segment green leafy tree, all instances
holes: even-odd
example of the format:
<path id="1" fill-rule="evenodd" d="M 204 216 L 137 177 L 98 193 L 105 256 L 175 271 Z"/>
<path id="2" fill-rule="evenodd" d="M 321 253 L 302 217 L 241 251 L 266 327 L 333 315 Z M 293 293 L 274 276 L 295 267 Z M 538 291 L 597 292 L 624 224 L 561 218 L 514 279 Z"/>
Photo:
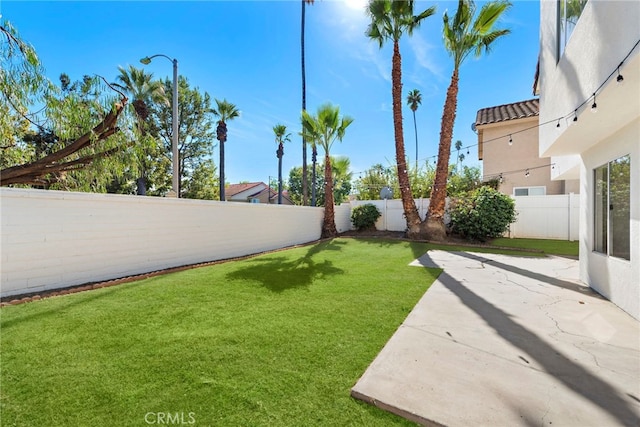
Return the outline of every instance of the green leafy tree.
<path id="1" fill-rule="evenodd" d="M 393 168 L 384 166 L 381 164 L 375 164 L 370 168 L 363 172 L 363 176 L 359 177 L 355 183 L 355 191 L 357 194 L 359 200 L 376 200 L 380 198 L 380 192 L 384 187 L 388 187 L 394 190 L 394 197 L 399 195 L 399 190 L 395 184 L 397 180 Z"/>
<path id="2" fill-rule="evenodd" d="M 430 198 L 430 203 L 427 218 L 427 228 L 430 239 L 443 240 L 447 237 L 444 223 L 445 203 L 447 192 L 447 181 L 449 173 L 449 162 L 453 130 L 456 114 L 459 83 L 459 69 L 464 60 L 473 52 L 477 58 L 481 56 L 483 52 L 488 52 L 495 41 L 510 32 L 506 29 L 495 29 L 496 22 L 510 6 L 509 2 L 500 0 L 485 3 L 475 18 L 475 3 L 471 0 L 459 0 L 458 8 L 452 20 L 446 12 L 443 17 L 444 25 L 443 32 L 445 47 L 453 59 L 454 67 L 443 110 L 435 182 Z"/>
<path id="3" fill-rule="evenodd" d="M 50 84 L 44 74 L 44 70 L 33 46 L 21 39 L 16 29 L 7 21 L 3 21 L 0 25 L 0 92 L 3 96 L 0 100 L 0 141 L 2 141 L 3 155 L 5 150 L 15 145 L 19 142 L 21 134 L 29 127 L 29 120 L 26 115 L 31 107 L 38 102 L 43 100 L 45 92 Z M 16 128 L 16 124 L 20 128 L 19 132 Z"/>
<path id="4" fill-rule="evenodd" d="M 476 189 L 483 185 L 482 180 L 481 168 L 464 166 L 461 171 L 457 168 L 451 167 L 451 175 L 447 183 L 447 192 L 450 197 L 458 197 Z"/>
<path id="5" fill-rule="evenodd" d="M 206 159 L 198 164 L 190 173 L 189 179 L 186 179 L 182 194 L 184 198 L 197 199 L 215 200 L 219 198 L 219 192 L 218 181 L 216 177 L 216 167 L 212 159 Z"/>
<path id="6" fill-rule="evenodd" d="M 101 189 L 104 173 L 117 173 L 122 162 L 116 159 L 119 154 L 126 153 L 126 145 L 119 128 L 127 126 L 119 120 L 127 101 L 126 96 L 102 79 L 104 84 L 97 78 L 86 78 L 82 91 L 65 92 L 53 84 L 46 78 L 34 48 L 23 40 L 7 20 L 0 25 L 0 125 L 1 144 L 3 163 L 0 172 L 0 185 L 19 185 L 50 186 L 60 181 L 76 175 L 80 170 L 92 168 L 90 180 L 72 189 Z M 48 142 L 55 141 L 50 147 L 50 151 L 36 155 L 33 145 L 24 141 L 29 131 L 25 121 L 42 135 L 53 135 Z M 37 106 L 41 114 L 30 113 L 29 109 Z"/>
<path id="7" fill-rule="evenodd" d="M 349 170 L 350 162 L 348 158 L 342 156 L 338 157 L 331 156 L 331 162 L 334 204 L 339 205 L 347 200 L 352 188 L 351 182 L 352 178 L 352 174 Z M 291 200 L 298 205 L 302 205 L 302 168 L 298 166 L 292 168 L 289 173 L 288 182 L 288 193 Z M 317 180 L 309 182 L 315 182 L 317 197 L 317 206 L 324 206 L 324 181 L 323 171 L 325 166 L 324 163 L 316 164 L 316 170 Z M 306 172 L 311 176 L 311 171 L 309 167 Z"/>
<path id="8" fill-rule="evenodd" d="M 278 160 L 278 204 L 282 204 L 282 193 L 283 189 L 282 170 L 282 158 L 284 154 L 284 142 L 290 142 L 290 133 L 286 133 L 286 125 L 278 124 L 273 127 L 273 129 L 275 136 L 275 140 L 278 145 L 276 153 Z"/>
<path id="9" fill-rule="evenodd" d="M 435 7 L 431 7 L 414 16 L 414 0 L 371 0 L 368 5 L 367 11 L 371 21 L 365 35 L 373 40 L 377 41 L 381 49 L 385 42 L 391 40 L 393 44 L 392 69 L 392 93 L 393 115 L 397 170 L 399 184 L 404 213 L 406 218 L 409 237 L 422 237 L 421 220 L 411 193 L 405 149 L 403 132 L 401 59 L 399 43 L 403 34 L 411 35 L 420 25 L 423 20 L 435 13 Z"/>
<path id="10" fill-rule="evenodd" d="M 196 169 L 203 170 L 200 166 L 212 156 L 214 147 L 212 143 L 215 139 L 214 120 L 211 114 L 211 98 L 207 91 L 203 92 L 197 87 L 192 87 L 186 77 L 180 76 L 178 82 L 178 116 L 179 190 L 181 197 L 187 197 L 183 187 L 192 186 L 189 181 L 203 175 L 194 173 Z M 164 91 L 170 100 L 169 104 L 155 103 L 151 109 L 151 133 L 163 142 L 163 154 L 156 159 L 157 166 L 165 172 L 157 175 L 153 183 L 156 192 L 163 194 L 171 190 L 171 176 L 170 172 L 172 151 L 172 110 L 173 82 L 171 78 L 163 81 Z"/>
<path id="11" fill-rule="evenodd" d="M 323 149 L 325 154 L 324 167 L 324 178 L 325 182 L 324 195 L 324 202 L 325 210 L 322 231 L 322 237 L 332 237 L 338 234 L 335 224 L 334 202 L 332 174 L 330 152 L 331 147 L 336 140 L 342 141 L 345 135 L 346 129 L 354 120 L 350 117 L 346 116 L 340 117 L 339 107 L 328 104 L 324 104 L 318 108 L 316 115 L 310 115 L 306 110 L 302 112 L 302 123 L 303 133 L 310 139 L 316 141 Z"/>
<path id="12" fill-rule="evenodd" d="M 290 169 L 287 184 L 289 198 L 297 205 L 304 205 L 303 194 L 303 174 L 301 166 L 297 166 Z M 314 186 L 317 193 L 320 196 L 317 201 L 317 206 L 323 206 L 324 199 L 323 192 L 324 187 L 323 168 L 323 164 L 318 164 L 316 167 L 316 174 L 319 178 L 314 181 L 311 179 L 312 173 L 311 167 L 307 168 L 307 182 L 311 183 L 315 182 Z"/>
<path id="13" fill-rule="evenodd" d="M 411 109 L 413 114 L 414 128 L 416 147 L 415 159 L 416 163 L 416 169 L 418 166 L 418 136 L 417 131 L 416 112 L 418 108 L 422 101 L 422 97 L 420 92 L 418 89 L 414 89 L 409 92 L 407 99 L 407 104 Z"/>
<path id="14" fill-rule="evenodd" d="M 224 146 L 227 140 L 227 122 L 240 116 L 240 112 L 234 104 L 230 103 L 225 99 L 221 101 L 215 98 L 216 106 L 212 111 L 215 116 L 219 118 L 218 122 L 216 132 L 219 143 L 220 151 L 220 162 L 219 166 L 220 170 L 219 187 L 220 188 L 219 195 L 221 201 L 225 201 L 225 186 L 224 169 L 225 167 Z"/>

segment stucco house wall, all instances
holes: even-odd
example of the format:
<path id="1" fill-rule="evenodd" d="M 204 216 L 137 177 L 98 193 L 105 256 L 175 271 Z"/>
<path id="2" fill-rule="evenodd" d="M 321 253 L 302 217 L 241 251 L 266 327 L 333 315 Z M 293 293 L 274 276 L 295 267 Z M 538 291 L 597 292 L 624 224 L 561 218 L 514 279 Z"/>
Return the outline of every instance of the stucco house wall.
<path id="1" fill-rule="evenodd" d="M 483 173 L 485 181 L 502 174 L 502 182 L 499 187 L 500 192 L 510 195 L 514 195 L 514 188 L 531 187 L 544 187 L 547 195 L 565 194 L 565 188 L 564 181 L 552 181 L 550 173 L 551 158 L 539 158 L 538 149 L 538 127 L 521 132 L 525 129 L 537 126 L 538 117 L 528 118 L 479 126 L 477 130 L 482 131 L 483 140 L 489 142 L 483 143 Z M 509 146 L 509 134 L 513 142 Z M 525 173 L 528 168 L 528 177 Z"/>
<path id="2" fill-rule="evenodd" d="M 558 1 L 542 0 L 541 4 L 540 53 L 540 122 L 556 121 L 558 123 L 540 127 L 540 156 L 560 157 L 554 176 L 564 176 L 578 169 L 581 186 L 580 253 L 580 279 L 636 318 L 640 319 L 640 64 L 640 2 L 588 0 L 562 54 L 558 48 Z M 629 231 L 630 253 L 629 260 L 594 251 L 595 207 L 594 170 L 627 154 L 630 158 L 630 185 L 629 194 L 630 218 Z M 624 79 L 622 84 L 617 83 L 618 68 Z M 592 113 L 591 105 L 597 102 L 597 112 Z"/>

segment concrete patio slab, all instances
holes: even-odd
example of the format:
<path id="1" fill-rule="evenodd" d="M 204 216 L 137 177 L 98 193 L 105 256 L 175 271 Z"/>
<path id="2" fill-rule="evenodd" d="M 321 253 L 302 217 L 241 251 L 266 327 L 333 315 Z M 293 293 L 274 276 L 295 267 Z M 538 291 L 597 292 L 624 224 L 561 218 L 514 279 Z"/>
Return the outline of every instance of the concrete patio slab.
<path id="1" fill-rule="evenodd" d="M 445 269 L 352 389 L 352 396 L 425 425 L 476 426 L 640 426 L 640 323 L 578 281 L 578 261 L 557 257 L 535 258 L 465 252 L 431 251 L 412 263 L 417 266 Z"/>

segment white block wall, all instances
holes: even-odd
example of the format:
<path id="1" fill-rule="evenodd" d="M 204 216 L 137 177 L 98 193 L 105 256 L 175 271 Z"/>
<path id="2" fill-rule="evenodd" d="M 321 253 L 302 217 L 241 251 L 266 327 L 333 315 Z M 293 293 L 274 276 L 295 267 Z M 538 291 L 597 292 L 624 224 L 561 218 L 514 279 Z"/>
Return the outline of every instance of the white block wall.
<path id="1" fill-rule="evenodd" d="M 319 208 L 148 197 L 0 188 L 1 240 L 1 282 L 0 296 L 6 296 L 35 292 L 91 282 L 111 279 L 178 266 L 241 256 L 313 241 L 320 237 L 323 209 Z"/>

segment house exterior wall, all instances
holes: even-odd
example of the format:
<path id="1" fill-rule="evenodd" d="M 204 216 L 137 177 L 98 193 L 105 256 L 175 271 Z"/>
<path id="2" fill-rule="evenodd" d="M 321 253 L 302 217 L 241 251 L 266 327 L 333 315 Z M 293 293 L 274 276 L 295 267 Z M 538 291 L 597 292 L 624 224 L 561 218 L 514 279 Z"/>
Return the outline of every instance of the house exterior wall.
<path id="1" fill-rule="evenodd" d="M 317 240 L 320 236 L 324 209 L 310 207 L 224 202 L 167 198 L 0 188 L 1 226 L 1 296 L 29 293 L 111 279 L 173 267 L 242 256 Z"/>
<path id="2" fill-rule="evenodd" d="M 513 120 L 485 125 L 477 127 L 478 132 L 482 132 L 483 158 L 483 173 L 485 181 L 497 177 L 502 173 L 503 181 L 498 190 L 508 195 L 514 195 L 514 189 L 522 187 L 544 187 L 546 195 L 565 194 L 565 186 L 563 181 L 552 181 L 550 176 L 551 158 L 539 158 L 538 145 L 538 117 L 525 119 Z M 509 146 L 509 137 L 510 133 L 513 143 Z M 529 169 L 529 176 L 525 176 L 525 169 Z"/>
<path id="3" fill-rule="evenodd" d="M 581 258 L 580 267 L 580 279 L 601 294 L 615 303 L 636 318 L 640 320 L 640 192 L 638 188 L 640 181 L 640 118 L 582 154 L 581 179 L 583 191 L 591 196 L 581 202 L 581 223 L 586 225 L 581 227 L 580 250 Z M 630 261 L 606 255 L 593 251 L 594 233 L 593 221 L 594 213 L 594 199 L 593 195 L 594 181 L 593 169 L 628 154 L 631 156 L 631 225 L 631 250 Z"/>
<path id="4" fill-rule="evenodd" d="M 540 122 L 557 121 L 561 126 L 549 125 L 540 127 L 540 156 L 573 156 L 574 162 L 564 160 L 556 174 L 561 175 L 578 166 L 581 186 L 580 253 L 581 280 L 622 308 L 634 317 L 640 320 L 640 181 L 640 96 L 640 47 L 635 45 L 640 38 L 640 2 L 588 0 L 562 55 L 558 55 L 558 2 L 549 0 L 542 0 L 541 4 L 540 53 Z M 594 252 L 594 169 L 625 155 L 630 155 L 631 172 L 630 187 L 630 234 L 631 252 L 630 261 Z M 625 77 L 622 85 L 616 83 L 616 67 L 624 60 L 619 72 Z M 591 111 L 592 97 L 595 92 L 598 109 L 594 115 Z"/>

